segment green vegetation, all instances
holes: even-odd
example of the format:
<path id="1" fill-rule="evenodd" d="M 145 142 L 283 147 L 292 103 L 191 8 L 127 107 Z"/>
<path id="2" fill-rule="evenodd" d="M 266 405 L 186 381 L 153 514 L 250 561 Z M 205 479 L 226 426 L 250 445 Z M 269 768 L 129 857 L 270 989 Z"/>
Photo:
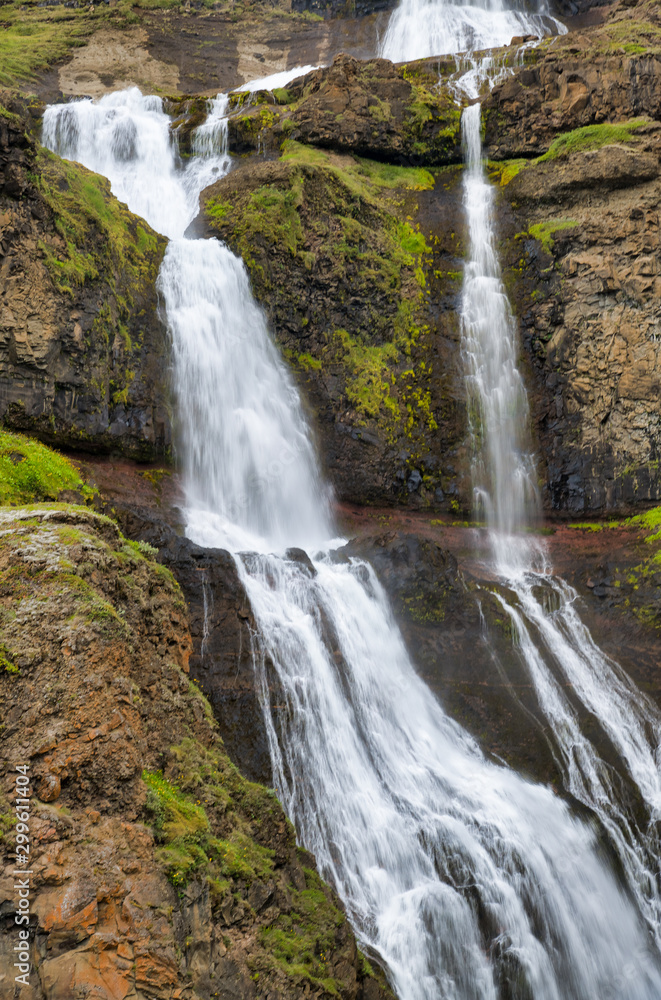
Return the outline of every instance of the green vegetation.
<path id="1" fill-rule="evenodd" d="M 15 831 L 16 823 L 16 814 L 9 811 L 9 804 L 3 791 L 0 789 L 0 842 L 7 844 L 13 842 L 13 835 Z"/>
<path id="2" fill-rule="evenodd" d="M 260 942 L 273 958 L 274 963 L 296 982 L 308 982 L 313 988 L 320 988 L 335 996 L 340 996 L 341 984 L 328 974 L 328 961 L 335 942 L 335 935 L 345 919 L 343 912 L 329 899 L 330 895 L 315 871 L 304 868 L 306 889 L 292 892 L 291 912 L 278 917 L 272 926 L 262 929 L 260 936 Z"/>
<path id="3" fill-rule="evenodd" d="M 461 141 L 461 117 L 462 109 L 455 101 L 448 88 L 438 89 L 429 77 L 423 81 L 418 73 L 408 73 L 405 67 L 403 75 L 412 85 L 412 101 L 408 108 L 409 116 L 405 129 L 405 138 L 410 146 L 411 152 L 432 162 L 443 163 L 455 157 Z M 427 129 L 430 124 L 434 127 L 434 135 Z"/>
<path id="4" fill-rule="evenodd" d="M 39 245 L 55 288 L 64 295 L 74 298 L 80 287 L 94 281 L 104 282 L 103 300 L 89 335 L 97 346 L 118 346 L 121 352 L 101 382 L 92 382 L 101 404 L 108 393 L 113 404 L 127 403 L 136 372 L 130 359 L 142 350 L 143 327 L 141 322 L 143 297 L 151 297 L 165 246 L 165 240 L 151 230 L 112 195 L 108 181 L 77 164 L 63 160 L 43 148 L 37 152 L 35 182 L 52 213 L 56 234 L 54 238 L 45 237 Z"/>
<path id="5" fill-rule="evenodd" d="M 571 529 L 591 532 L 627 530 L 641 532 L 643 536 L 640 551 L 641 559 L 638 564 L 626 570 L 615 569 L 613 575 L 613 586 L 621 590 L 623 604 L 630 609 L 643 624 L 661 628 L 661 610 L 658 604 L 646 605 L 633 595 L 644 586 L 653 587 L 661 574 L 661 505 L 636 515 L 623 519 L 612 519 L 606 522 L 575 522 L 569 525 Z"/>
<path id="6" fill-rule="evenodd" d="M 451 271 L 451 258 L 445 256 L 439 269 L 435 249 L 440 237 L 422 231 L 416 223 L 419 192 L 433 189 L 438 180 L 429 170 L 394 166 L 331 153 L 286 139 L 277 170 L 264 166 L 261 175 L 270 181 L 254 189 L 229 175 L 205 207 L 207 219 L 220 237 L 242 256 L 250 271 L 257 298 L 269 308 L 286 358 L 309 379 L 324 370 L 339 374 L 336 391 L 342 393 L 354 426 L 375 429 L 383 440 L 407 449 L 412 467 L 424 470 L 423 455 L 429 453 L 429 435 L 438 431 L 438 377 L 434 369 L 430 296 L 461 280 L 461 272 Z M 321 301 L 305 311 L 298 306 L 310 281 L 333 289 L 333 308 Z M 458 178 L 457 168 L 448 168 L 441 177 L 446 191 Z M 453 257 L 462 253 L 454 233 L 448 240 Z M 441 484 L 423 473 L 423 486 L 432 490 Z"/>
<path id="7" fill-rule="evenodd" d="M 506 185 L 517 176 L 520 171 L 530 164 L 531 161 L 523 158 L 501 161 L 489 161 L 488 166 L 489 176 L 492 183 L 498 184 L 502 187 Z"/>
<path id="8" fill-rule="evenodd" d="M 575 152 L 599 149 L 604 146 L 635 141 L 636 137 L 634 132 L 648 123 L 645 119 L 634 119 L 624 123 L 616 124 L 605 123 L 578 128 L 570 132 L 561 134 L 555 138 L 547 152 L 535 160 L 536 164 L 568 156 Z"/>
<path id="9" fill-rule="evenodd" d="M 159 843 L 158 856 L 174 886 L 182 889 L 193 876 L 207 878 L 217 897 L 224 885 L 230 891 L 236 882 L 249 885 L 254 881 L 267 879 L 273 872 L 273 851 L 260 844 L 251 828 L 252 821 L 266 822 L 279 807 L 273 795 L 264 788 L 243 778 L 223 752 L 205 749 L 190 737 L 170 749 L 173 760 L 172 777 L 167 779 L 161 772 L 143 772 L 143 779 L 148 787 L 147 807 Z M 213 715 L 207 701 L 198 690 L 189 694 L 202 700 L 211 721 Z M 224 834 L 218 837 L 213 832 L 221 824 Z"/>
<path id="10" fill-rule="evenodd" d="M 644 53 L 654 55 L 661 52 L 661 25 L 647 21 L 628 19 L 605 24 L 599 33 L 608 39 L 605 45 L 601 46 L 602 51 L 613 52 L 621 51 L 628 55 L 638 55 Z"/>
<path id="11" fill-rule="evenodd" d="M 4 644 L 0 644 L 0 673 L 4 672 L 11 675 L 17 675 L 21 672 L 14 663 L 10 653 Z"/>
<path id="12" fill-rule="evenodd" d="M 21 504 L 45 500 L 55 500 L 63 490 L 75 490 L 86 496 L 94 493 L 84 482 L 78 470 L 68 459 L 37 441 L 28 438 L 23 435 L 0 430 L 0 504 Z"/>
<path id="13" fill-rule="evenodd" d="M 553 141 L 546 153 L 531 161 L 521 158 L 503 161 L 490 161 L 488 165 L 489 174 L 492 182 L 504 187 L 511 182 L 522 170 L 532 168 L 541 163 L 548 162 L 567 157 L 577 152 L 595 150 L 607 145 L 630 143 L 636 141 L 636 131 L 647 124 L 646 119 L 633 119 L 627 122 L 616 124 L 606 123 L 581 127 L 569 132 L 558 135 Z"/>
<path id="14" fill-rule="evenodd" d="M 564 230 L 574 228 L 579 224 L 573 220 L 549 220 L 530 226 L 527 234 L 540 241 L 543 249 L 550 254 L 554 244 L 554 238 L 555 233 Z"/>
<path id="15" fill-rule="evenodd" d="M 73 286 L 79 286 L 97 278 L 100 273 L 112 275 L 119 269 L 133 283 L 155 275 L 165 243 L 111 195 L 109 181 L 79 165 L 63 160 L 44 149 L 40 149 L 37 158 L 37 184 L 54 217 L 55 227 L 65 244 L 65 251 L 43 244 L 41 248 L 54 283 L 59 290 L 73 296 Z M 120 325 L 129 319 L 131 301 L 127 300 L 118 320 Z M 125 329 L 125 345 L 129 336 Z"/>
<path id="16" fill-rule="evenodd" d="M 435 182 L 434 177 L 429 170 L 423 168 L 395 166 L 359 157 L 349 157 L 343 158 L 342 166 L 338 166 L 338 157 L 333 157 L 316 147 L 303 144 L 291 139 L 283 141 L 281 157 L 282 161 L 323 167 L 334 172 L 357 196 L 371 199 L 378 195 L 378 188 L 394 190 L 401 189 L 420 191 L 433 189 Z"/>
<path id="17" fill-rule="evenodd" d="M 16 3 L 4 4 L 2 9 L 3 29 L 0 33 L 0 85 L 15 86 L 22 81 L 33 79 L 36 73 L 68 55 L 72 47 L 86 44 L 86 36 L 92 31 L 92 20 L 87 13 L 70 10 L 65 12 L 61 9 L 45 11 L 36 9 L 36 4 L 29 6 Z"/>

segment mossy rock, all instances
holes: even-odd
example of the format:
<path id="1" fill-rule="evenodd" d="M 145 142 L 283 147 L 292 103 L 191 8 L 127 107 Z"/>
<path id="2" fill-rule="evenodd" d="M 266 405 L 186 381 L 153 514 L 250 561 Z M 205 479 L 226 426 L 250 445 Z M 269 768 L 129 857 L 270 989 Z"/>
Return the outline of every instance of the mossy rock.
<path id="1" fill-rule="evenodd" d="M 458 374 L 440 361 L 449 339 L 459 337 L 452 309 L 461 288 L 461 239 L 456 195 L 459 172 L 450 168 L 436 176 L 424 167 L 408 167 L 341 155 L 286 139 L 279 160 L 247 164 L 204 191 L 202 214 L 197 224 L 226 242 L 245 260 L 257 299 L 266 306 L 285 358 L 293 365 L 323 435 L 339 432 L 372 446 L 368 459 L 370 468 L 361 488 L 358 482 L 358 451 L 355 470 L 340 473 L 355 480 L 339 489 L 362 491 L 362 500 L 374 495 L 371 478 L 381 476 L 380 499 L 442 504 L 450 482 L 438 454 L 451 437 L 455 448 L 460 431 L 455 392 L 448 385 Z M 435 208 L 440 200 L 458 219 L 444 232 L 421 223 L 420 202 Z M 323 461 L 334 447 L 327 439 L 322 445 Z M 438 302 L 448 302 L 439 317 Z M 439 328 L 443 329 L 443 344 L 439 346 Z"/>

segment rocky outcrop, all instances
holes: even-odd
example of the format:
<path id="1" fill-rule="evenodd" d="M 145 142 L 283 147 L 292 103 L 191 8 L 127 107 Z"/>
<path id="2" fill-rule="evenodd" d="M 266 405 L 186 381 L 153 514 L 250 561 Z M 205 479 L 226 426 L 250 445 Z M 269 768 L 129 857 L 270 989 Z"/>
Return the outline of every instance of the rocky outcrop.
<path id="1" fill-rule="evenodd" d="M 0 109 L 0 419 L 11 428 L 31 431 L 46 441 L 73 448 L 118 452 L 145 460 L 168 454 L 171 440 L 167 388 L 167 335 L 157 315 L 156 280 L 166 241 L 112 197 L 108 181 L 39 148 L 27 131 L 29 118 L 23 104 L 5 95 L 6 110 Z"/>
<path id="2" fill-rule="evenodd" d="M 657 3 L 645 0 L 637 4 L 619 3 L 611 10 L 607 21 L 594 27 L 547 39 L 524 54 L 524 64 L 484 99 L 485 146 L 491 159 L 538 156 L 546 152 L 557 135 L 587 125 L 618 122 L 640 117 L 658 120 L 661 103 L 661 18 Z"/>
<path id="3" fill-rule="evenodd" d="M 421 166 L 457 163 L 462 161 L 460 120 L 462 111 L 448 87 L 438 87 L 440 66 L 438 60 L 426 60 L 398 67 L 384 58 L 363 62 L 346 55 L 340 55 L 327 67 L 316 70 L 275 93 L 276 105 L 269 94 L 237 95 L 232 99 L 236 111 L 229 121 L 230 149 L 243 152 L 269 144 L 276 149 L 283 138 L 398 164 Z"/>
<path id="4" fill-rule="evenodd" d="M 457 509 L 465 489 L 463 390 L 459 368 L 456 305 L 460 288 L 461 214 L 457 171 L 447 171 L 436 180 L 425 169 L 401 168 L 330 154 L 289 140 L 279 161 L 256 162 L 232 173 L 203 193 L 203 210 L 195 231 L 216 234 L 242 255 L 250 271 L 254 292 L 269 314 L 278 342 L 295 370 L 305 398 L 313 412 L 323 463 L 340 497 L 370 503 L 406 502 Z"/>
<path id="5" fill-rule="evenodd" d="M 620 143 L 591 150 L 573 150 L 570 136 L 563 156 L 527 166 L 502 188 L 501 198 L 509 213 L 503 246 L 509 266 L 508 279 L 520 318 L 523 341 L 529 355 L 533 408 L 547 486 L 546 502 L 550 509 L 572 513 L 623 511 L 661 497 L 659 457 L 661 450 L 661 330 L 658 307 L 661 279 L 658 205 L 661 194 L 661 126 L 657 124 L 619 131 Z M 608 141 L 609 131 L 603 126 L 573 134 L 573 142 Z"/>
<path id="6" fill-rule="evenodd" d="M 3 607 L 0 695 L 3 721 L 3 758 L 12 763 L 3 776 L 0 851 L 0 988 L 3 996 L 13 994 L 13 947 L 15 943 L 14 811 L 7 801 L 15 786 L 15 764 L 28 764 L 32 788 L 30 812 L 30 997 L 57 1000 L 93 995 L 102 999 L 191 996 L 191 1000 L 219 995 L 251 998 L 271 994 L 289 998 L 338 995 L 352 1000 L 384 998 L 385 991 L 361 957 L 338 901 L 316 875 L 313 858 L 296 848 L 293 833 L 274 795 L 245 780 L 227 758 L 208 704 L 187 672 L 191 646 L 185 605 L 170 572 L 155 562 L 149 545 L 126 542 L 112 521 L 83 509 L 61 506 L 1 509 L 3 534 L 0 549 L 0 602 Z"/>

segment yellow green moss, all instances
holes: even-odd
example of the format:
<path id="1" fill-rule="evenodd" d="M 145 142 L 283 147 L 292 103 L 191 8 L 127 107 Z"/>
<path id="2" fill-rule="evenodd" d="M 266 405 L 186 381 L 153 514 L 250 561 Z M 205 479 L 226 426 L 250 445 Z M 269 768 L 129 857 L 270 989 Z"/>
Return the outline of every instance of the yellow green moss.
<path id="1" fill-rule="evenodd" d="M 527 234 L 535 239 L 539 240 L 544 250 L 550 254 L 554 244 L 554 238 L 555 233 L 568 229 L 574 228 L 578 225 L 577 221 L 564 219 L 565 220 L 549 220 L 530 226 Z"/>
<path id="2" fill-rule="evenodd" d="M 307 983 L 314 989 L 320 989 L 334 996 L 340 996 L 341 986 L 329 973 L 329 961 L 338 928 L 344 923 L 344 913 L 333 903 L 328 891 L 314 870 L 304 869 L 306 889 L 292 892 L 291 912 L 280 915 L 272 925 L 263 929 L 260 934 L 260 942 L 265 950 L 273 957 L 274 963 L 296 982 Z"/>
<path id="3" fill-rule="evenodd" d="M 63 490 L 74 490 L 90 497 L 93 492 L 84 482 L 78 470 L 67 458 L 37 441 L 21 435 L 0 430 L 0 504 L 20 504 L 45 500 L 55 500 Z"/>
<path id="4" fill-rule="evenodd" d="M 648 123 L 645 119 L 634 119 L 623 123 L 615 124 L 606 123 L 582 127 L 566 133 L 562 133 L 554 139 L 547 152 L 533 162 L 540 163 L 568 156 L 575 152 L 599 149 L 604 146 L 635 141 L 636 137 L 634 133 Z"/>

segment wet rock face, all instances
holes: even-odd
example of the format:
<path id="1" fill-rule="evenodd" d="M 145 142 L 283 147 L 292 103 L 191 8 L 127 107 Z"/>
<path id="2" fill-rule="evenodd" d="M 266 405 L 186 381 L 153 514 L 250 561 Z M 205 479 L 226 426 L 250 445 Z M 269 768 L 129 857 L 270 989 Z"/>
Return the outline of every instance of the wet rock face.
<path id="1" fill-rule="evenodd" d="M 502 203 L 515 207 L 505 226 L 510 238 L 504 244 L 509 267 L 508 278 L 520 317 L 523 343 L 529 353 L 533 409 L 547 486 L 546 503 L 550 509 L 578 514 L 632 509 L 636 504 L 661 498 L 658 458 L 661 446 L 661 330 L 658 307 L 661 285 L 659 220 L 661 127 L 651 125 L 634 132 L 629 146 L 610 146 L 525 168 L 502 191 Z"/>
<path id="2" fill-rule="evenodd" d="M 524 670 L 512 654 L 512 639 L 499 604 L 487 590 L 478 589 L 476 580 L 458 565 L 456 557 L 433 538 L 392 530 L 385 534 L 360 538 L 349 543 L 339 554 L 367 559 L 373 566 L 389 598 L 415 668 L 449 715 L 476 737 L 484 751 L 506 761 L 517 770 L 547 783 L 558 780 L 558 771 L 544 733 L 544 725 Z"/>
<path id="3" fill-rule="evenodd" d="M 40 149 L 26 131 L 30 123 L 22 104 L 8 97 L 9 113 L 0 117 L 0 416 L 8 427 L 33 432 L 48 443 L 100 452 L 113 451 L 144 460 L 168 454 L 171 437 L 168 409 L 167 372 L 168 343 L 165 330 L 158 317 L 155 284 L 166 241 L 118 203 L 105 180 Z"/>
<path id="4" fill-rule="evenodd" d="M 254 618 L 232 556 L 228 551 L 202 548 L 180 534 L 181 529 L 173 526 L 152 510 L 127 505 L 123 509 L 115 505 L 115 511 L 124 532 L 130 537 L 146 541 L 159 549 L 159 561 L 171 570 L 180 586 L 186 602 L 193 650 L 189 663 L 190 675 L 201 687 L 213 707 L 223 742 L 231 758 L 248 778 L 269 784 L 272 776 L 268 744 L 263 723 L 263 715 L 255 685 L 252 651 L 252 635 L 255 629 Z"/>
<path id="5" fill-rule="evenodd" d="M 386 1000 L 383 980 L 364 973 L 349 925 L 333 894 L 314 871 L 314 859 L 296 847 L 293 831 L 273 794 L 242 777 L 223 748 L 210 707 L 188 674 L 191 643 L 184 600 L 171 574 L 153 560 L 153 550 L 125 542 L 114 522 L 81 508 L 52 506 L 1 510 L 0 605 L 8 612 L 2 616 L 0 684 L 3 760 L 29 764 L 34 794 L 31 805 L 31 996 L 38 1000 L 93 995 L 102 1000 L 131 996 L 232 996 L 252 1000 L 265 992 L 291 999 L 307 996 L 322 973 L 347 1000 Z M 0 785 L 0 982 L 3 996 L 13 993 L 15 866 L 9 802 L 17 776 L 6 769 Z M 294 974 L 277 949 L 277 931 L 288 932 L 294 920 L 300 942 Z"/>

